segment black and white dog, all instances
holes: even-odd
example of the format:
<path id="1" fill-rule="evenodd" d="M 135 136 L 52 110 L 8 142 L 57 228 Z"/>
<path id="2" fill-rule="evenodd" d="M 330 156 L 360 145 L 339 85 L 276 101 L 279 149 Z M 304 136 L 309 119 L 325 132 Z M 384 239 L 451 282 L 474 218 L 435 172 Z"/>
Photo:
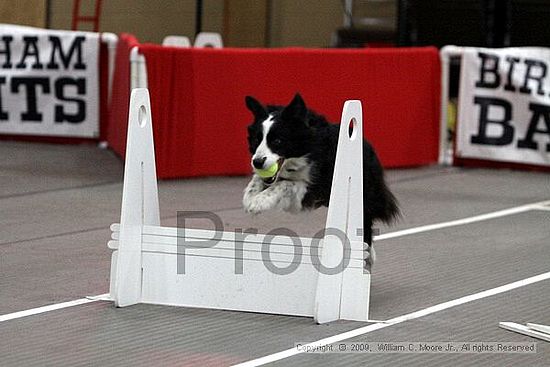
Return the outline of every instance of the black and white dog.
<path id="1" fill-rule="evenodd" d="M 288 106 L 264 106 L 253 97 L 247 96 L 245 100 L 247 108 L 254 114 L 254 121 L 248 126 L 248 142 L 254 169 L 266 169 L 277 162 L 279 169 L 275 177 L 263 179 L 255 173 L 244 191 L 243 204 L 246 211 L 255 214 L 272 209 L 294 212 L 313 209 L 323 206 L 328 206 L 334 169 L 339 130 L 339 125 L 330 123 L 322 116 L 307 108 L 301 96 L 297 93 Z M 368 245 L 372 244 L 373 221 L 380 220 L 387 223 L 391 222 L 400 215 L 396 199 L 385 183 L 383 169 L 371 145 L 365 140 L 363 144 L 364 240 Z M 368 267 L 373 264 L 375 255 L 371 245 L 370 255 L 366 258 Z"/>

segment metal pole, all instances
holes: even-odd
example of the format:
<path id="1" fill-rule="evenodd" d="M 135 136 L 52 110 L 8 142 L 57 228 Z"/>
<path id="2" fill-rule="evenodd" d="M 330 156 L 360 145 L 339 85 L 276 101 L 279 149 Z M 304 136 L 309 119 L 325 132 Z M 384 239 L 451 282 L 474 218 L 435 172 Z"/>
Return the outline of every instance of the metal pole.
<path id="1" fill-rule="evenodd" d="M 408 0 L 398 0 L 397 30 L 398 30 L 397 38 L 396 42 L 398 46 L 410 46 L 411 44 L 410 39 L 411 41 L 410 34 L 411 28 L 409 23 L 410 21 L 409 16 L 410 12 L 410 8 Z"/>
<path id="2" fill-rule="evenodd" d="M 46 3 L 46 11 L 45 28 L 51 29 L 51 0 L 47 0 Z"/>
<path id="3" fill-rule="evenodd" d="M 196 19 L 195 28 L 195 36 L 197 35 L 201 32 L 202 28 L 202 19 L 203 5 L 203 1 L 201 0 L 196 0 L 196 16 L 195 21 Z"/>

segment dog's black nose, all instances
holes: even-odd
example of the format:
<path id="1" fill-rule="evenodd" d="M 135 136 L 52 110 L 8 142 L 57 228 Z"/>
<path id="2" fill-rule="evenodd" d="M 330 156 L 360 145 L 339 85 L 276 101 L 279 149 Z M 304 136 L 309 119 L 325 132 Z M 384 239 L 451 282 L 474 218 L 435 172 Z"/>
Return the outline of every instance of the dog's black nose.
<path id="1" fill-rule="evenodd" d="M 254 158 L 253 160 L 253 164 L 254 168 L 259 169 L 263 169 L 264 164 L 266 160 L 266 157 L 261 157 L 263 158 Z"/>

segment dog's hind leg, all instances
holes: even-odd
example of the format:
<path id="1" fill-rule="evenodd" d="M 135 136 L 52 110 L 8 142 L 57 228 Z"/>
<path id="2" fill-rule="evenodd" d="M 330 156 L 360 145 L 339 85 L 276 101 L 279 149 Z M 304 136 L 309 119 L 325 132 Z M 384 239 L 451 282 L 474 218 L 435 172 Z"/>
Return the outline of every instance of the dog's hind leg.
<path id="1" fill-rule="evenodd" d="M 364 227 L 363 231 L 364 243 L 365 248 L 364 251 L 364 266 L 366 270 L 370 273 L 372 270 L 374 263 L 376 259 L 376 254 L 373 245 L 373 220 L 365 216 L 364 221 Z"/>

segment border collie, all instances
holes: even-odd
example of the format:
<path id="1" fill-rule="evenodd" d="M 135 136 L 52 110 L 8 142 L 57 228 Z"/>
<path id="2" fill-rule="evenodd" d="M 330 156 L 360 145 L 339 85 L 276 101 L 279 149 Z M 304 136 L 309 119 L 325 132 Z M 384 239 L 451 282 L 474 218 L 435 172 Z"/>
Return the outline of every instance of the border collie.
<path id="1" fill-rule="evenodd" d="M 296 94 L 288 106 L 263 105 L 253 97 L 247 96 L 245 100 L 247 108 L 254 114 L 254 120 L 248 127 L 248 143 L 254 169 L 267 169 L 277 162 L 279 168 L 275 176 L 265 179 L 255 173 L 244 191 L 243 202 L 244 209 L 250 213 L 256 214 L 272 209 L 294 212 L 315 209 L 322 206 L 328 206 L 334 169 L 339 130 L 339 125 L 330 123 L 322 116 L 307 108 L 300 94 Z M 376 258 L 372 247 L 373 221 L 378 220 L 389 223 L 395 220 L 400 214 L 397 201 L 386 185 L 382 167 L 371 145 L 365 139 L 363 145 L 364 242 L 368 244 L 365 260 L 365 266 L 369 271 Z"/>

